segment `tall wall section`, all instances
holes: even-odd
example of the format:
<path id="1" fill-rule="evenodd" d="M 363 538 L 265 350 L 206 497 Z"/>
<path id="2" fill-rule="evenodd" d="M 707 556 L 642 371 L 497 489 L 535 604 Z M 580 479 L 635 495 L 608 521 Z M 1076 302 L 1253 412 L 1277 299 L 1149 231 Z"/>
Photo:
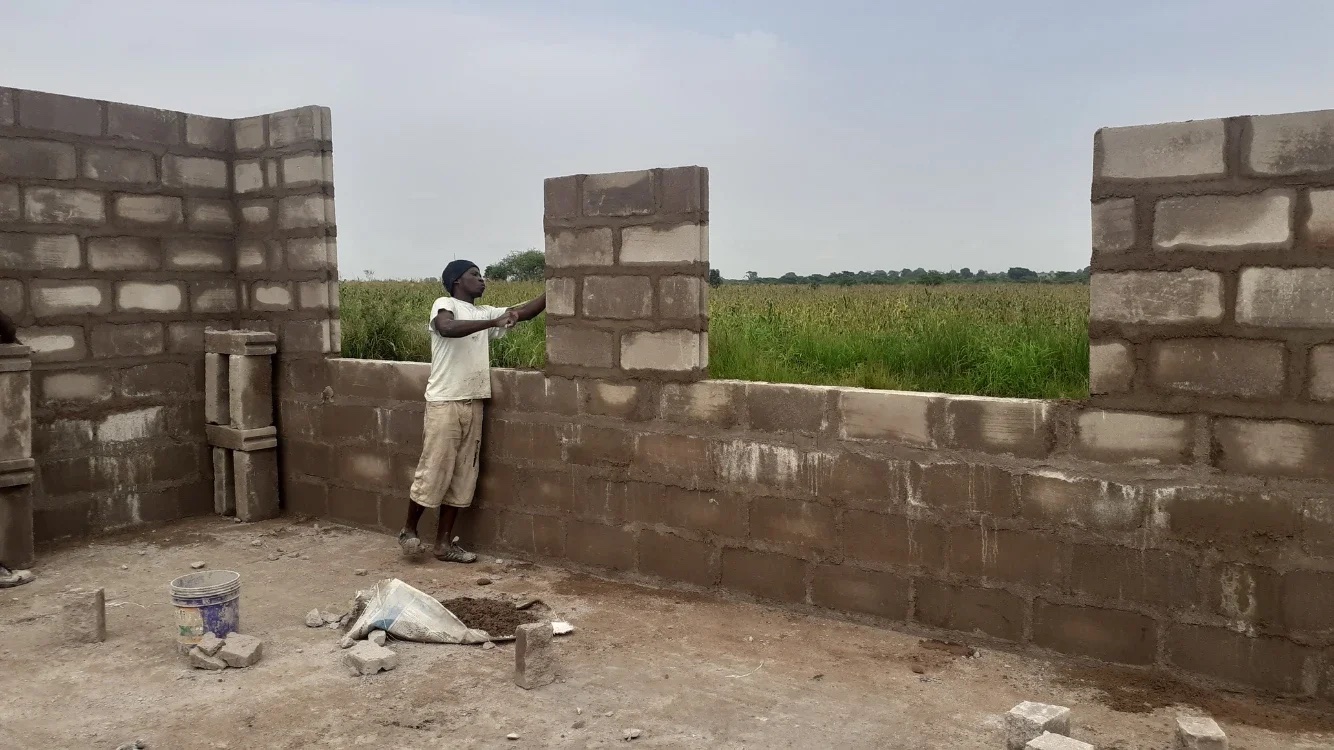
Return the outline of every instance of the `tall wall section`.
<path id="1" fill-rule="evenodd" d="M 20 325 L 20 339 L 32 348 L 32 454 L 36 461 L 32 522 L 37 539 L 49 539 L 210 512 L 212 478 L 202 410 L 204 330 L 246 327 L 274 328 L 284 336 L 278 348 L 323 353 L 335 347 L 331 310 L 336 307 L 329 110 L 311 107 L 237 121 L 32 91 L 0 88 L 0 307 Z"/>
<path id="2" fill-rule="evenodd" d="M 495 371 L 485 431 L 483 472 L 478 497 L 459 530 L 466 544 L 641 579 L 721 591 L 811 610 L 925 625 L 1115 662 L 1158 667 L 1281 693 L 1334 696 L 1334 486 L 1253 470 L 1282 452 L 1282 445 L 1220 446 L 1215 417 L 1150 401 L 1074 403 L 707 380 L 707 364 L 696 345 L 705 327 L 703 300 L 663 293 L 669 284 L 691 288 L 707 267 L 707 172 L 691 169 L 691 180 L 667 180 L 681 169 L 561 178 L 547 182 L 549 372 Z M 307 364 L 280 384 L 286 508 L 390 532 L 400 527 L 419 450 L 427 364 L 337 360 Z M 627 336 L 683 329 L 630 358 Z M 683 201 L 681 188 L 700 201 L 693 217 L 664 210 Z M 1094 310 L 1120 310 L 1106 301 L 1105 280 L 1095 281 Z M 1136 322 L 1148 303 L 1134 294 L 1122 300 Z M 1131 322 L 1123 341 L 1150 329 Z"/>

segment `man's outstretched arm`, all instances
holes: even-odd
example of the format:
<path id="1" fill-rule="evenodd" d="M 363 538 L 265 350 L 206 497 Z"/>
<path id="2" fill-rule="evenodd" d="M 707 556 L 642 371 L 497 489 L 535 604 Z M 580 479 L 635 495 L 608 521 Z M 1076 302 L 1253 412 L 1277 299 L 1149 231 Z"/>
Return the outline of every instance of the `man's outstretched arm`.
<path id="1" fill-rule="evenodd" d="M 517 319 L 521 322 L 531 320 L 544 311 L 546 306 L 545 292 L 538 297 L 509 309 L 515 313 Z"/>

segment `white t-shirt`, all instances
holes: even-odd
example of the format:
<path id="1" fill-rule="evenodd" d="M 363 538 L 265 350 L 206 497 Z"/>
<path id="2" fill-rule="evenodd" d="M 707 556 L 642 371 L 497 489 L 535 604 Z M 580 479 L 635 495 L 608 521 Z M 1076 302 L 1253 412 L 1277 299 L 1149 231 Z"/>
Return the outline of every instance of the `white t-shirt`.
<path id="1" fill-rule="evenodd" d="M 491 397 L 491 385 L 489 369 L 489 340 L 505 336 L 505 328 L 491 328 L 460 338 L 447 338 L 439 334 L 432 322 L 441 309 L 450 311 L 456 320 L 493 320 L 504 314 L 508 308 L 475 305 L 450 297 L 439 297 L 432 306 L 428 327 L 431 337 L 432 361 L 425 396 L 427 402 L 455 401 L 473 399 L 487 399 Z"/>

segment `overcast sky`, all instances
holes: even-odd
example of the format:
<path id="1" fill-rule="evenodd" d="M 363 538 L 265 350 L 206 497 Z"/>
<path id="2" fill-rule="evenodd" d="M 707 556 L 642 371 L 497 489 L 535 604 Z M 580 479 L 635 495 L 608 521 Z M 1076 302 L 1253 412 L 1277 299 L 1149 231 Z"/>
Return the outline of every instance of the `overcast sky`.
<path id="1" fill-rule="evenodd" d="M 0 84 L 235 118 L 313 103 L 332 107 L 342 277 L 435 277 L 450 258 L 465 257 L 485 265 L 511 251 L 540 246 L 543 177 L 693 164 L 711 168 L 711 261 L 727 276 L 909 268 L 1076 269 L 1089 263 L 1088 200 L 1093 132 L 1100 126 L 1334 108 L 1334 55 L 1327 42 L 1334 2 L 1207 0 L 868 2 L 765 0 L 450 2 L 423 0 L 97 1 L 0 0 Z"/>

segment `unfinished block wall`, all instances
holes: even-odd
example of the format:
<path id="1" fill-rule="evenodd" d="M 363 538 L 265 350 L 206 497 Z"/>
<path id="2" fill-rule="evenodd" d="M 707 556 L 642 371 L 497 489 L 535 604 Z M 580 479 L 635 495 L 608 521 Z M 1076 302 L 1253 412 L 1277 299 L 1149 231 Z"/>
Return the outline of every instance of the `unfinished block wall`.
<path id="1" fill-rule="evenodd" d="M 32 526 L 39 541 L 212 511 L 212 464 L 203 416 L 204 330 L 250 327 L 276 331 L 293 354 L 328 351 L 336 345 L 332 196 L 328 109 L 310 107 L 237 121 L 40 92 L 0 88 L 0 307 L 20 325 L 20 339 L 32 348 L 33 455 L 36 460 Z"/>
<path id="2" fill-rule="evenodd" d="M 1105 129 L 1096 134 L 1092 213 L 1093 245 L 1090 334 L 1092 403 L 1119 412 L 1114 418 L 1135 425 L 1144 446 L 1197 432 L 1206 443 L 1196 461 L 1232 473 L 1329 481 L 1334 478 L 1334 110 Z"/>

